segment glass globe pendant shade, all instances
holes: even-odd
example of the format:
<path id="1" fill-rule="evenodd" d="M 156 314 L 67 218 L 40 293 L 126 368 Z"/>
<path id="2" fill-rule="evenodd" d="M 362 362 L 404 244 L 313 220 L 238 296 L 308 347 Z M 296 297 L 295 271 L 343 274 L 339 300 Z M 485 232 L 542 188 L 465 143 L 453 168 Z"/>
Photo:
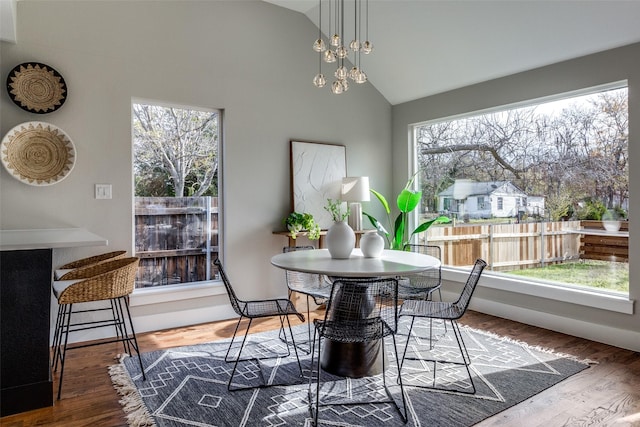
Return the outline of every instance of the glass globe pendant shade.
<path id="1" fill-rule="evenodd" d="M 328 49 L 323 52 L 323 58 L 324 62 L 328 63 L 332 63 L 336 62 L 336 57 L 335 53 L 331 50 Z"/>
<path id="2" fill-rule="evenodd" d="M 360 50 L 360 44 L 359 40 L 355 39 L 350 42 L 350 49 L 354 52 L 356 52 Z"/>
<path id="3" fill-rule="evenodd" d="M 350 78 L 355 81 L 357 78 L 360 72 L 359 68 L 355 66 L 351 68 L 351 69 L 349 72 L 349 78 Z"/>
<path id="4" fill-rule="evenodd" d="M 313 84 L 317 87 L 320 88 L 324 87 L 326 84 L 326 80 L 325 76 L 321 73 L 320 73 L 316 75 L 313 80 Z"/>
<path id="5" fill-rule="evenodd" d="M 337 94 L 342 94 L 344 90 L 343 87 L 342 82 L 339 80 L 337 80 L 332 83 L 332 88 L 331 86 L 332 93 Z"/>
<path id="6" fill-rule="evenodd" d="M 334 74 L 337 79 L 342 80 L 346 79 L 348 74 L 347 68 L 343 65 L 336 69 L 335 74 Z"/>
<path id="7" fill-rule="evenodd" d="M 365 72 L 361 70 L 360 69 L 356 77 L 357 78 L 352 79 L 358 84 L 361 84 L 366 82 L 368 78 Z"/>
<path id="8" fill-rule="evenodd" d="M 318 39 L 314 42 L 313 46 L 313 50 L 317 52 L 323 52 L 326 50 L 326 46 L 323 40 L 322 39 Z"/>
<path id="9" fill-rule="evenodd" d="M 331 89 L 334 94 L 341 94 L 347 91 L 349 87 L 347 80 L 337 79 L 339 80 L 334 81 L 332 85 Z"/>
<path id="10" fill-rule="evenodd" d="M 339 35 L 337 34 L 335 34 L 331 37 L 330 42 L 331 46 L 337 47 L 338 46 L 341 44 L 341 39 Z"/>
<path id="11" fill-rule="evenodd" d="M 374 48 L 372 43 L 371 42 L 367 40 L 368 41 L 363 42 L 361 49 L 362 53 L 367 54 L 371 53 L 372 52 Z"/>
<path id="12" fill-rule="evenodd" d="M 336 50 L 336 56 L 341 59 L 346 58 L 348 55 L 348 49 L 343 46 L 339 46 Z"/>

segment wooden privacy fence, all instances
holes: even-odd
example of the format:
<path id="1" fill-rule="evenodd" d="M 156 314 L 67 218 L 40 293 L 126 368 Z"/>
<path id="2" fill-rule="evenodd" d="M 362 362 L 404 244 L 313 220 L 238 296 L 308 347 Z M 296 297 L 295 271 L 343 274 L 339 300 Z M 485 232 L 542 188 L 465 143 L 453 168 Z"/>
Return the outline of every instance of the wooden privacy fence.
<path id="1" fill-rule="evenodd" d="M 492 270 L 501 271 L 528 268 L 581 259 L 597 259 L 611 261 L 628 261 L 628 222 L 623 222 L 619 232 L 606 232 L 600 221 L 566 221 L 504 224 L 459 224 L 455 226 L 435 226 L 428 229 L 428 243 L 442 247 L 442 264 L 456 266 L 471 266 L 477 258 L 484 258 Z M 180 198 L 135 198 L 135 225 L 136 255 L 141 259 L 136 286 L 143 287 L 194 282 L 213 279 L 216 271 L 213 263 L 219 251 L 218 199 L 214 197 Z M 424 238 L 423 232 L 419 240 Z"/>
<path id="2" fill-rule="evenodd" d="M 428 244 L 441 246 L 443 264 L 455 266 L 471 266 L 477 258 L 485 259 L 492 270 L 514 270 L 579 259 L 580 255 L 580 221 L 567 221 L 565 222 L 550 222 L 503 224 L 459 225 L 454 226 L 432 227 L 428 230 Z"/>
<path id="3" fill-rule="evenodd" d="M 218 235 L 218 197 L 168 197 L 164 198 L 150 197 L 136 197 L 135 202 L 135 229 L 136 255 L 141 259 L 136 282 L 136 288 L 201 281 L 210 279 L 215 271 L 214 261 L 219 250 Z"/>

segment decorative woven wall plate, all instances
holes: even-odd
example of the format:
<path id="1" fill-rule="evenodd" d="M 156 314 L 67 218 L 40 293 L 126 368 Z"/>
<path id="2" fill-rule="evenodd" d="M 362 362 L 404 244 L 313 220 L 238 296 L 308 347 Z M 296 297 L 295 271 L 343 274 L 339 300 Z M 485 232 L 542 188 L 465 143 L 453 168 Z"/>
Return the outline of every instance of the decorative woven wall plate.
<path id="1" fill-rule="evenodd" d="M 21 108 L 32 113 L 43 114 L 52 112 L 60 108 L 65 102 L 67 95 L 67 87 L 63 78 L 56 70 L 49 66 L 41 63 L 33 62 L 26 62 L 18 65 L 12 69 L 7 78 L 7 88 L 9 95 L 15 104 Z"/>
<path id="2" fill-rule="evenodd" d="M 4 137 L 0 145 L 0 158 L 6 170 L 14 177 L 20 181 L 29 185 L 38 186 L 52 185 L 67 177 L 75 165 L 76 151 L 73 143 L 65 132 L 51 124 L 43 122 L 25 122 L 11 129 Z"/>

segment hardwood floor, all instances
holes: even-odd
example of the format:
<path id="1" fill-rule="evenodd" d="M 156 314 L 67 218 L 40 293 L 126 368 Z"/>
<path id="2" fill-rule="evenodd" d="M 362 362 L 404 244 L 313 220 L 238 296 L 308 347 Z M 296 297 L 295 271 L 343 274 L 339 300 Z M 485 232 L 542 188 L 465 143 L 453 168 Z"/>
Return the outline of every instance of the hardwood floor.
<path id="1" fill-rule="evenodd" d="M 500 426 L 542 426 L 546 427 L 565 426 L 640 426 L 640 354 L 626 350 L 474 312 L 468 312 L 460 323 L 535 345 L 574 355 L 582 359 L 592 359 L 597 364 L 522 403 L 478 424 L 479 427 Z M 107 344 L 69 352 L 62 398 L 51 407 L 0 418 L 1 427 L 52 426 L 78 427 L 93 426 L 105 427 L 126 425 L 123 412 L 107 371 L 107 366 L 116 363 L 115 356 L 122 348 L 114 344 Z M 139 341 L 143 351 L 147 351 L 226 338 L 232 335 L 235 321 L 231 320 L 161 331 L 139 334 Z M 270 320 L 255 324 L 251 331 L 269 330 L 277 327 L 276 321 Z M 57 388 L 57 374 L 54 378 Z"/>

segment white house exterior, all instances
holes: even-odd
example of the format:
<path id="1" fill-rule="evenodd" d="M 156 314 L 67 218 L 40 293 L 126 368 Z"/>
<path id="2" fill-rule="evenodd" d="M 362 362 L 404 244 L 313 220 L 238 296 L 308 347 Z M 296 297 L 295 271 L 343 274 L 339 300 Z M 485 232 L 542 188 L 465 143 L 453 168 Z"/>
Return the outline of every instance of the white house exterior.
<path id="1" fill-rule="evenodd" d="M 438 194 L 438 209 L 442 212 L 456 213 L 459 218 L 468 217 L 468 218 L 517 217 L 519 212 L 540 215 L 544 214 L 544 197 L 538 196 L 529 197 L 520 189 L 508 181 L 477 182 L 472 180 L 460 179 L 449 187 Z"/>
<path id="2" fill-rule="evenodd" d="M 545 200 L 544 196 L 534 196 L 528 195 L 526 201 L 527 199 L 526 208 L 527 215 L 544 216 L 545 208 Z"/>

